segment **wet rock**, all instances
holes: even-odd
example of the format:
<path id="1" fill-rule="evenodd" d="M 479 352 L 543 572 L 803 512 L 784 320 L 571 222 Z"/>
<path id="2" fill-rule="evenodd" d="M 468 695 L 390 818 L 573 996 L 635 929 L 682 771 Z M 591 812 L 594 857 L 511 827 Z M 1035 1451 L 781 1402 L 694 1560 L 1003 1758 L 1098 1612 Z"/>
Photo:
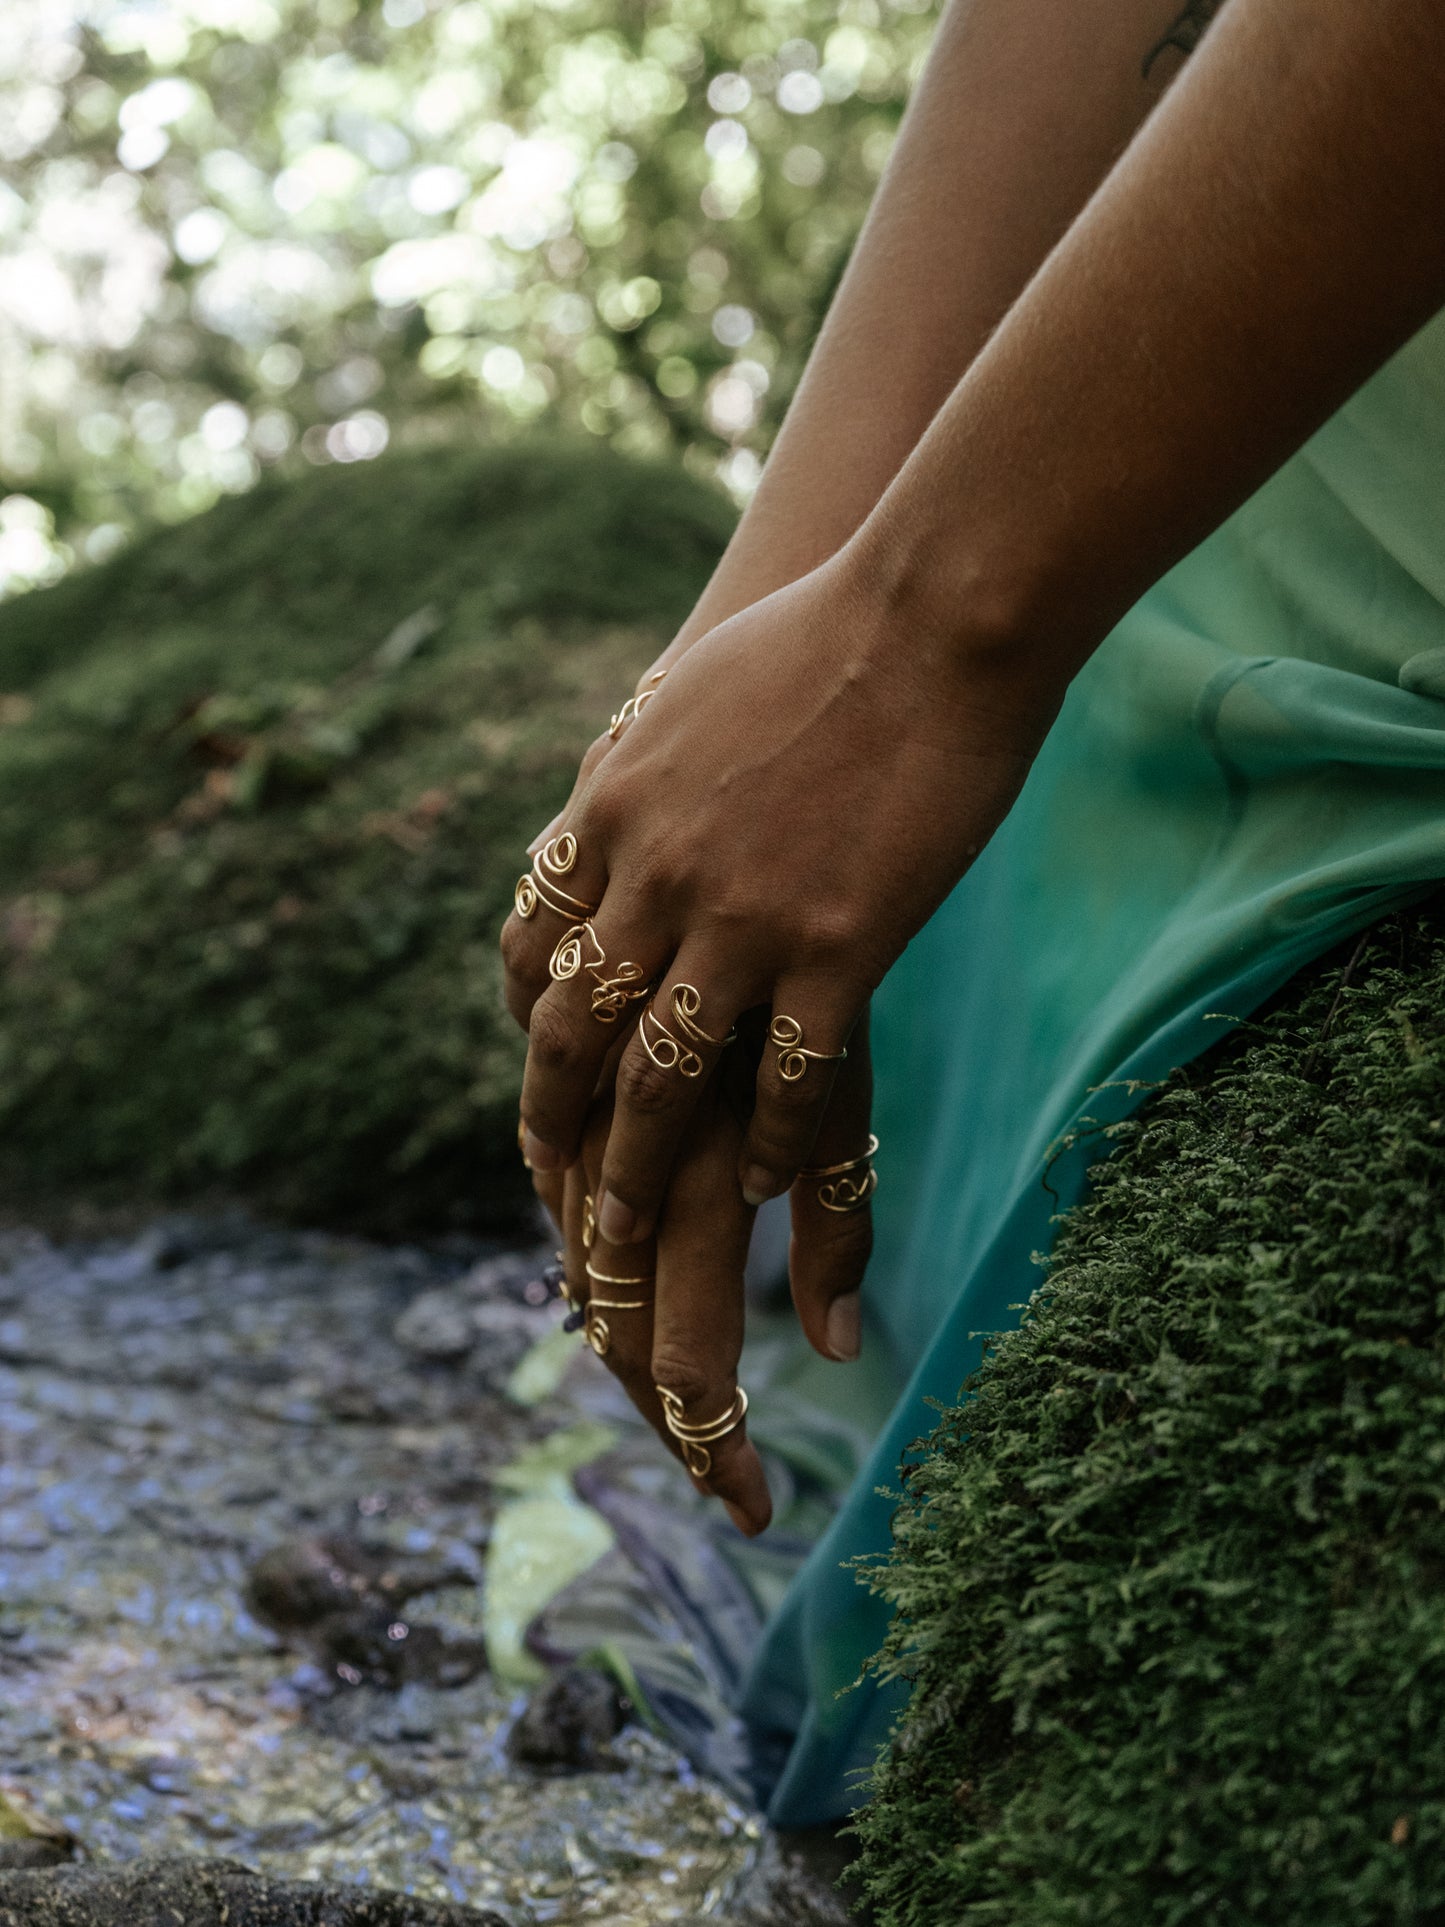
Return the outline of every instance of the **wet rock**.
<path id="1" fill-rule="evenodd" d="M 558 1673 L 536 1690 L 513 1727 L 507 1746 L 511 1757 L 520 1764 L 557 1771 L 582 1771 L 614 1768 L 619 1764 L 609 1746 L 625 1724 L 631 1708 L 611 1677 L 597 1668 L 574 1666 Z"/>
<path id="2" fill-rule="evenodd" d="M 488 1655 L 481 1640 L 449 1638 L 435 1627 L 399 1618 L 392 1613 L 365 1609 L 329 1617 L 314 1628 L 311 1642 L 324 1669 L 349 1685 L 371 1684 L 395 1690 L 409 1684 L 426 1684 L 445 1688 L 462 1686 L 486 1669 Z"/>
<path id="3" fill-rule="evenodd" d="M 530 1253 L 505 1253 L 482 1260 L 454 1282 L 422 1291 L 393 1324 L 395 1344 L 411 1356 L 431 1364 L 457 1364 L 469 1358 L 489 1378 L 498 1379 L 511 1371 L 532 1343 L 551 1323 L 550 1293 L 543 1293 L 539 1301 L 535 1289 L 550 1254 L 544 1250 Z"/>
<path id="4" fill-rule="evenodd" d="M 282 1927 L 508 1927 L 496 1912 L 421 1900 L 406 1895 L 269 1879 L 233 1861 L 166 1859 L 119 1867 L 64 1868 L 38 1872 L 0 1872 L 0 1927 L 140 1927 Z"/>
<path id="5" fill-rule="evenodd" d="M 398 1608 L 418 1595 L 452 1585 L 472 1583 L 472 1574 L 454 1565 L 399 1556 L 383 1546 L 375 1546 L 341 1535 L 319 1535 L 289 1541 L 262 1555 L 251 1568 L 246 1583 L 246 1602 L 258 1619 L 279 1633 L 304 1630 L 356 1606 Z"/>
<path id="6" fill-rule="evenodd" d="M 405 1353 L 429 1363 L 456 1363 L 467 1357 L 477 1341 L 477 1332 L 472 1319 L 472 1306 L 457 1287 L 443 1287 L 422 1292 L 398 1319 L 393 1328 L 394 1341 Z"/>
<path id="7" fill-rule="evenodd" d="M 396 1689 L 413 1682 L 455 1688 L 476 1677 L 486 1666 L 485 1646 L 480 1640 L 450 1639 L 434 1627 L 406 1617 L 401 1609 L 413 1596 L 451 1585 L 472 1583 L 472 1575 L 462 1568 L 435 1561 L 408 1559 L 336 1534 L 291 1541 L 262 1556 L 251 1569 L 246 1585 L 246 1602 L 256 1618 L 287 1639 L 305 1645 L 328 1676 L 351 1686 L 366 1684 Z"/>
<path id="8" fill-rule="evenodd" d="M 15 1789 L 0 1791 L 0 1870 L 49 1868 L 74 1858 L 77 1846 L 74 1836 L 65 1828 L 34 1809 L 26 1798 Z"/>

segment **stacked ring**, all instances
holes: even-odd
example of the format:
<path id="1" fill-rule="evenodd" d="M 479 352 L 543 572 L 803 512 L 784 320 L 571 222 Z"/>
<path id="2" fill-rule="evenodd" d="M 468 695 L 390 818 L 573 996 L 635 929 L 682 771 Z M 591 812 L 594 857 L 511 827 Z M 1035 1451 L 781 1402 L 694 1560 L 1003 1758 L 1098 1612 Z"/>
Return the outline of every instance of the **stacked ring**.
<path id="1" fill-rule="evenodd" d="M 625 701 L 617 713 L 611 717 L 608 732 L 609 739 L 615 741 L 627 723 L 636 719 L 645 705 L 657 692 L 658 687 L 669 671 L 664 668 L 651 676 L 643 689 Z"/>
<path id="2" fill-rule="evenodd" d="M 845 1214 L 862 1208 L 877 1189 L 878 1179 L 872 1161 L 879 1148 L 879 1138 L 870 1134 L 865 1152 L 852 1159 L 825 1167 L 806 1168 L 799 1172 L 799 1177 L 820 1181 L 817 1194 L 819 1204 L 825 1209 L 838 1214 Z M 866 1170 L 860 1179 L 851 1175 L 865 1166 Z"/>
<path id="3" fill-rule="evenodd" d="M 598 907 L 573 896 L 558 885 L 556 878 L 570 873 L 577 861 L 578 847 L 575 836 L 568 831 L 548 841 L 535 857 L 530 871 L 518 880 L 514 894 L 514 907 L 522 920 L 530 920 L 540 904 L 571 922 L 595 916 Z"/>
<path id="4" fill-rule="evenodd" d="M 732 1432 L 742 1421 L 748 1411 L 748 1398 L 745 1390 L 739 1385 L 728 1409 L 719 1419 L 699 1425 L 690 1425 L 683 1419 L 684 1401 L 675 1393 L 658 1384 L 656 1389 L 664 1410 L 664 1419 L 670 1433 L 679 1443 L 684 1461 L 695 1477 L 704 1477 L 711 1471 L 712 1457 L 707 1447 Z"/>
<path id="5" fill-rule="evenodd" d="M 652 981 L 635 962 L 623 961 L 612 976 L 605 975 L 609 962 L 589 918 L 570 926 L 559 940 L 549 960 L 549 974 L 554 982 L 567 982 L 584 970 L 596 980 L 591 993 L 591 1014 L 602 1023 L 614 1023 L 628 1004 L 651 995 Z"/>
<path id="6" fill-rule="evenodd" d="M 682 1035 L 681 1040 L 657 1017 L 653 1003 L 644 1012 L 640 1032 L 644 1048 L 655 1065 L 664 1070 L 677 1069 L 685 1078 L 695 1078 L 703 1074 L 703 1058 L 690 1046 L 700 1043 L 714 1049 L 723 1049 L 735 1041 L 737 1033 L 733 1029 L 722 1039 L 714 1038 L 696 1020 L 702 1002 L 700 992 L 691 983 L 674 984 L 670 996 L 671 1015 Z M 649 1022 L 654 1030 L 649 1034 Z"/>
<path id="7" fill-rule="evenodd" d="M 842 1062 L 848 1055 L 846 1047 L 834 1054 L 803 1048 L 803 1027 L 795 1018 L 780 1014 L 773 1018 L 769 1027 L 768 1038 L 778 1051 L 777 1064 L 779 1074 L 786 1082 L 796 1082 L 804 1076 L 810 1062 Z"/>
<path id="8" fill-rule="evenodd" d="M 584 1250 L 590 1249 L 596 1238 L 595 1200 L 589 1192 L 584 1198 L 584 1206 L 581 1238 Z"/>
<path id="9" fill-rule="evenodd" d="M 652 1309 L 652 1300 L 616 1300 L 599 1298 L 590 1293 L 585 1308 L 584 1332 L 587 1342 L 598 1357 L 606 1358 L 611 1346 L 611 1332 L 609 1322 L 599 1314 L 605 1311 Z M 654 1283 L 654 1276 L 624 1277 L 601 1273 L 588 1261 L 585 1266 L 586 1275 L 591 1282 L 621 1287 L 637 1287 Z"/>

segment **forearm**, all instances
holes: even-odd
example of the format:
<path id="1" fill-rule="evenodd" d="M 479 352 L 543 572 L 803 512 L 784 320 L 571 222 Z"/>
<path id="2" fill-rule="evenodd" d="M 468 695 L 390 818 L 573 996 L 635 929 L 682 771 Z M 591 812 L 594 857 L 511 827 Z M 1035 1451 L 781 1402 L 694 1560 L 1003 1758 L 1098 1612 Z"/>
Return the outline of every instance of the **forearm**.
<path id="1" fill-rule="evenodd" d="M 1178 0 L 955 0 L 944 16 L 877 196 L 754 498 L 719 569 L 678 639 L 684 643 L 832 556 L 857 530 L 1010 306 L 1116 159 L 1177 68 L 1185 43 L 1149 58 L 1182 18 Z M 1211 13 L 1220 0 L 1196 0 L 1188 15 Z"/>
<path id="2" fill-rule="evenodd" d="M 1136 597 L 1259 485 L 1353 390 L 1445 302 L 1445 231 L 1439 213 L 1445 134 L 1438 98 L 1445 73 L 1445 6 L 1424 0 L 1232 0 L 1183 76 L 969 369 L 849 550 L 848 564 L 914 633 L 956 638 L 1012 696 L 1046 714 L 1079 663 Z"/>

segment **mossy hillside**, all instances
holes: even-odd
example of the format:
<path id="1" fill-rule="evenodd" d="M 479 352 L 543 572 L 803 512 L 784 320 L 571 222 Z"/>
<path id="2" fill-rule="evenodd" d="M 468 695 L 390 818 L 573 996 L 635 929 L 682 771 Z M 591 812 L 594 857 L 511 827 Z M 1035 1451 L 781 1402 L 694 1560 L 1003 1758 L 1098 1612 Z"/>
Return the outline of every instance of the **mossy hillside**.
<path id="1" fill-rule="evenodd" d="M 673 467 L 629 462 L 606 450 L 546 442 L 488 451 L 426 451 L 268 485 L 0 612 L 0 1198 L 9 1210 L 50 1198 L 161 1200 L 228 1192 L 281 1212 L 385 1228 L 497 1223 L 517 1207 L 515 1112 L 521 1042 L 500 1006 L 496 938 L 528 840 L 565 799 L 580 753 L 690 606 L 727 538 L 729 504 Z"/>
<path id="2" fill-rule="evenodd" d="M 999 1339 L 907 1479 L 891 1556 L 871 1576 L 897 1610 L 880 1670 L 915 1682 L 911 1702 L 861 1820 L 862 1868 L 885 1927 L 972 1923 L 1382 1927 L 1445 1920 L 1445 1045 L 1445 920 L 1433 911 L 1383 924 L 1351 961 L 1312 972 L 1216 1058 L 1174 1076 L 1130 1124 L 1061 1232 L 1049 1275 L 1017 1333 Z"/>

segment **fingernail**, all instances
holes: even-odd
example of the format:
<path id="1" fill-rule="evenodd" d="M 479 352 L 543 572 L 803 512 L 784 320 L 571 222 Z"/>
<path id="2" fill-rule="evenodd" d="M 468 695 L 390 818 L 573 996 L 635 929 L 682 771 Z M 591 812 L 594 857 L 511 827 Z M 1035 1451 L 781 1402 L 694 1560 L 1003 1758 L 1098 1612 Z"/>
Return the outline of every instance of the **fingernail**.
<path id="1" fill-rule="evenodd" d="M 861 1307 L 860 1294 L 855 1291 L 834 1300 L 827 1313 L 825 1331 L 828 1347 L 834 1358 L 843 1361 L 852 1361 L 858 1357 L 861 1349 Z"/>
<path id="2" fill-rule="evenodd" d="M 778 1179 L 775 1174 L 758 1165 L 750 1165 L 743 1171 L 742 1186 L 744 1198 L 748 1205 L 757 1207 L 774 1197 L 780 1188 Z"/>
<path id="3" fill-rule="evenodd" d="M 531 1169 L 548 1173 L 559 1171 L 565 1167 L 565 1158 L 551 1146 L 546 1144 L 529 1129 L 524 1126 L 521 1139 L 524 1160 Z"/>
<path id="4" fill-rule="evenodd" d="M 597 1208 L 597 1225 L 603 1239 L 609 1244 L 618 1245 L 630 1242 L 637 1236 L 638 1214 L 610 1193 L 604 1193 Z"/>
<path id="5" fill-rule="evenodd" d="M 749 1515 L 739 1506 L 724 1499 L 723 1505 L 734 1526 L 747 1537 L 755 1537 L 755 1527 Z"/>

